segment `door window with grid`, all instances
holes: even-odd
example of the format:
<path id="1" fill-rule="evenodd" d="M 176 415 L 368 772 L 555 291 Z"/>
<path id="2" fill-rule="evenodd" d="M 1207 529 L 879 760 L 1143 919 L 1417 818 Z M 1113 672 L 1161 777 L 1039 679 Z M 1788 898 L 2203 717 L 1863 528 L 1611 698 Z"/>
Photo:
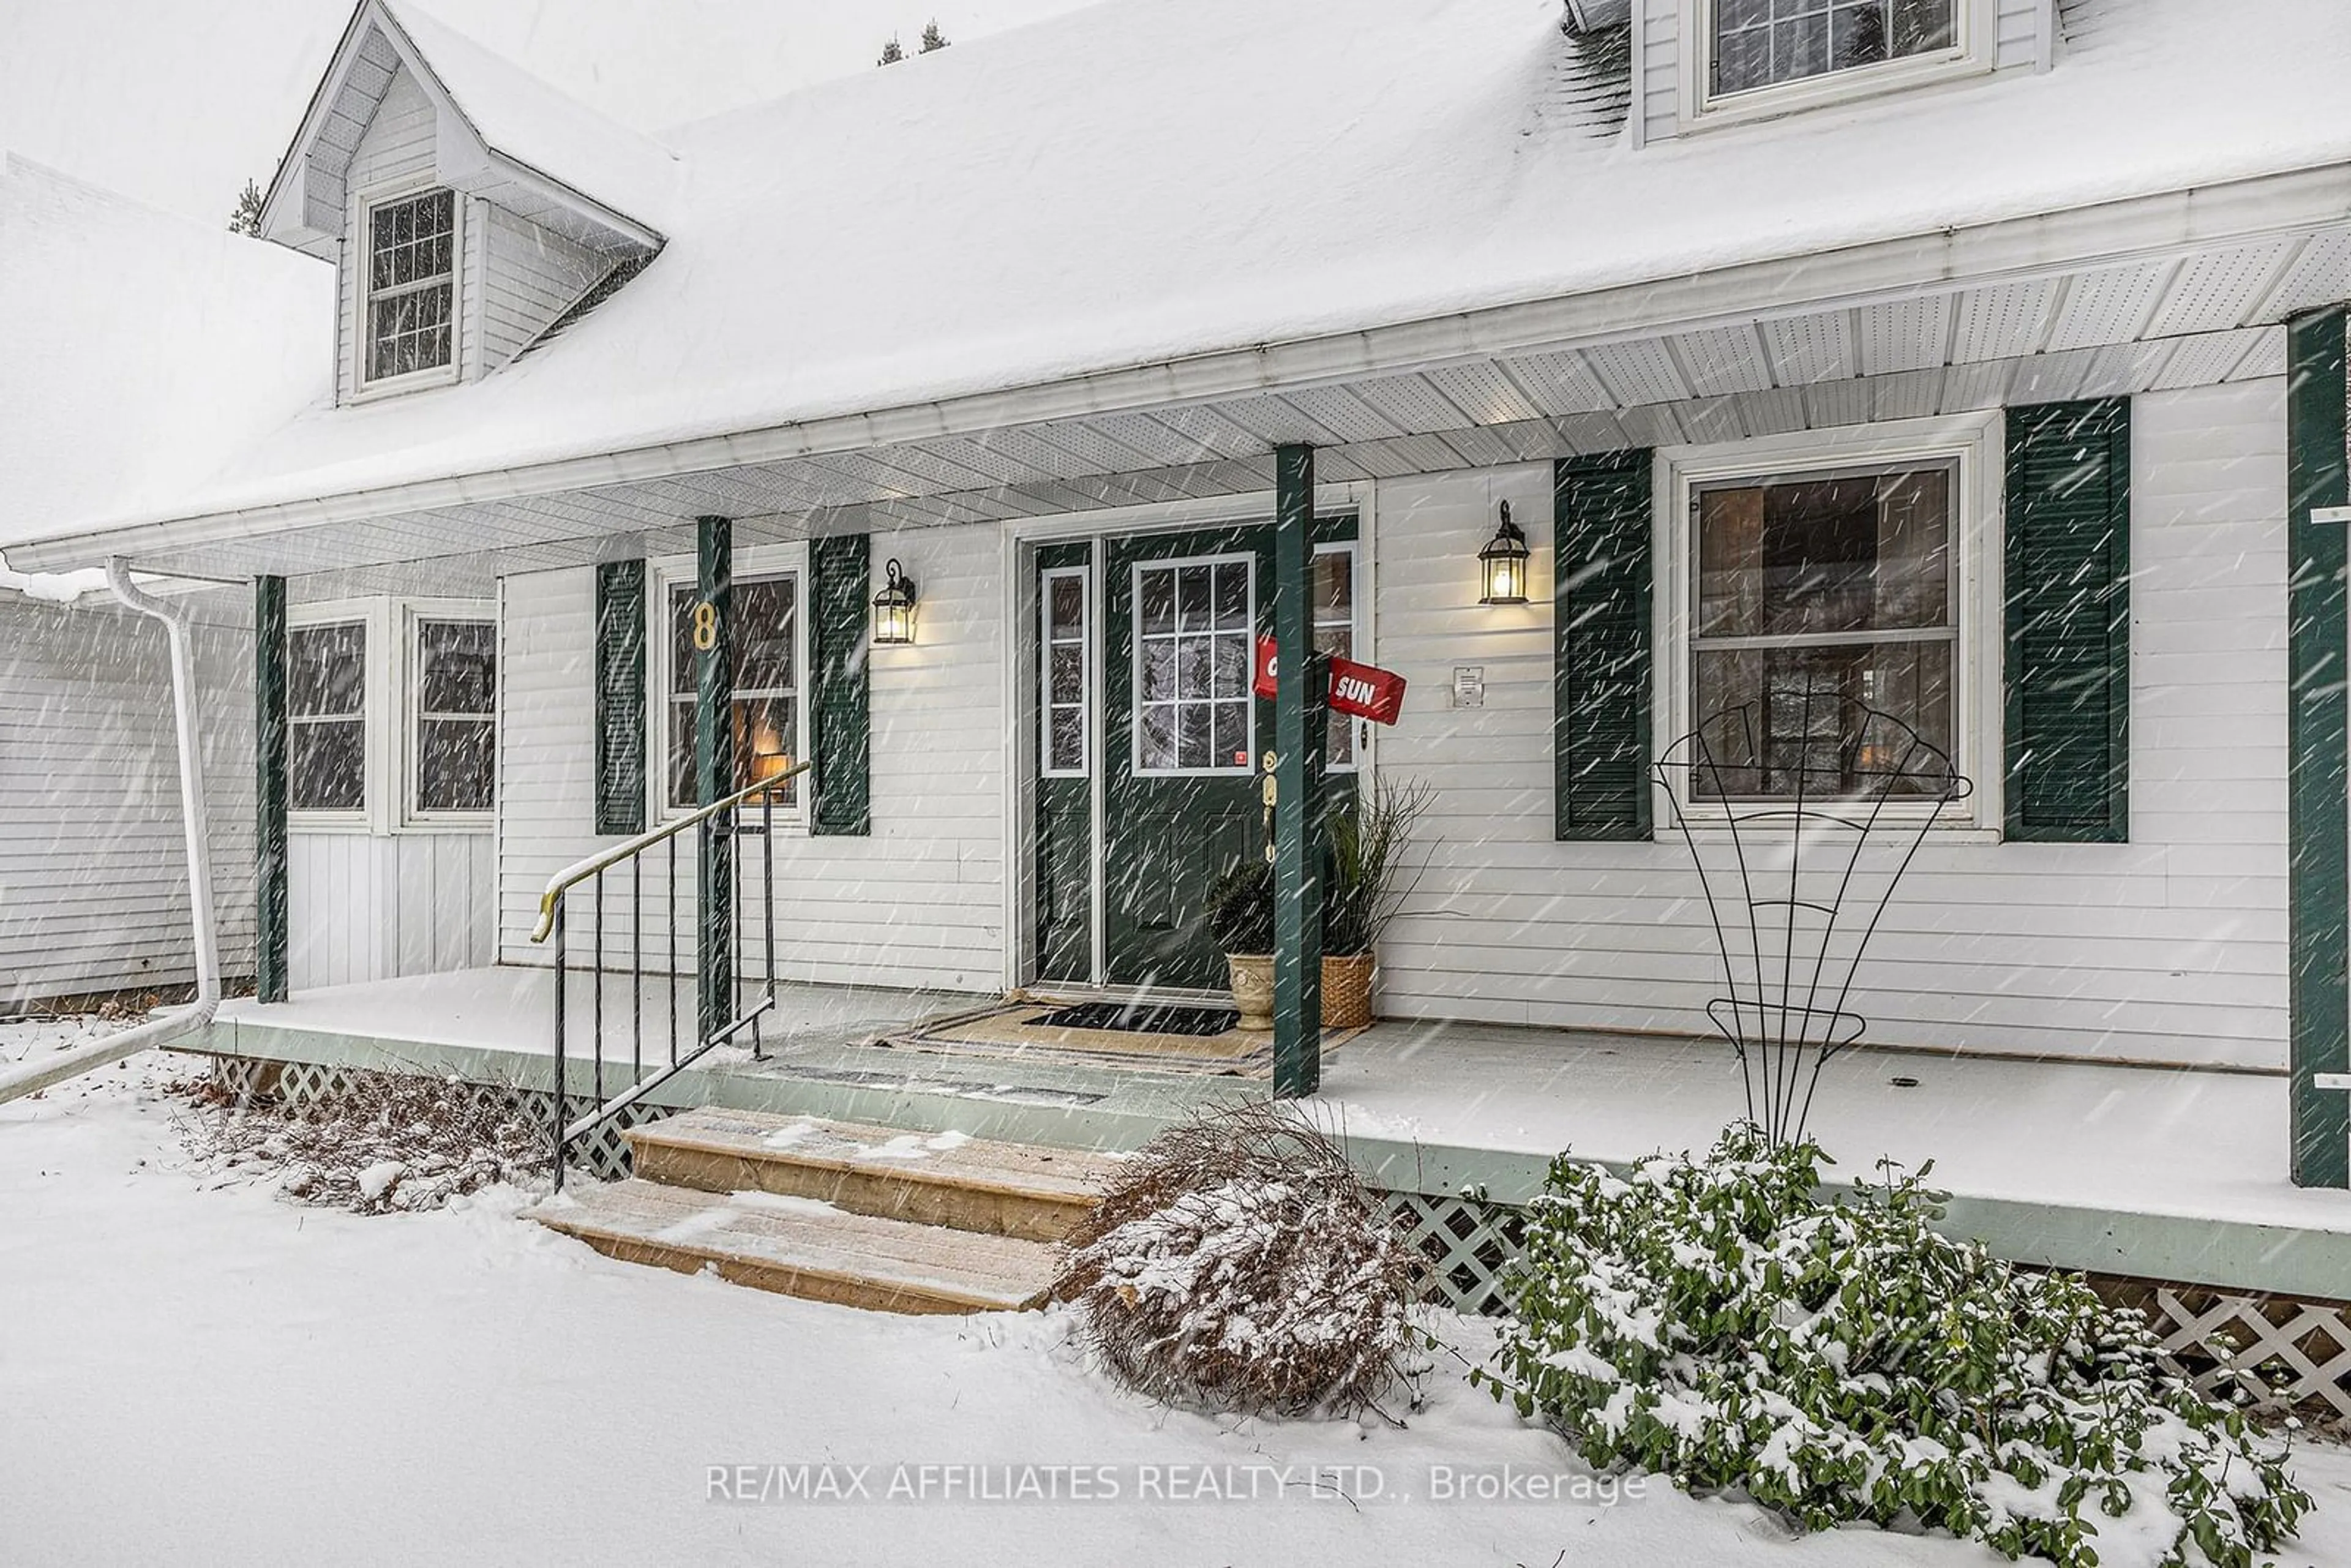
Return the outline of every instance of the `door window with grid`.
<path id="1" fill-rule="evenodd" d="M 1135 569 L 1135 771 L 1141 774 L 1248 773 L 1252 768 L 1254 705 L 1251 690 L 1253 632 L 1253 560 L 1246 556 L 1139 564 Z"/>
<path id="2" fill-rule="evenodd" d="M 731 656 L 733 692 L 730 712 L 735 757 L 734 790 L 786 772 L 799 757 L 798 719 L 797 578 L 789 574 L 736 581 L 732 588 Z M 690 583 L 671 589 L 669 716 L 667 727 L 669 802 L 672 809 L 689 810 L 697 803 L 695 773 L 695 671 L 694 617 L 699 591 Z M 768 795 L 779 807 L 796 804 L 798 780 L 793 779 Z"/>
<path id="3" fill-rule="evenodd" d="M 1854 470 L 1697 486 L 1692 496 L 1697 572 L 1692 665 L 1693 705 L 1714 768 L 1693 772 L 1693 790 L 1734 799 L 1767 799 L 1852 793 L 1873 775 L 1920 760 L 1877 754 L 1905 742 L 1892 727 L 1864 725 L 1864 711 L 1888 713 L 1948 756 L 1954 755 L 1956 716 L 1954 673 L 1960 649 L 1951 547 L 1958 465 L 1949 461 L 1926 465 Z"/>
<path id="4" fill-rule="evenodd" d="M 366 809 L 366 687 L 367 627 L 363 621 L 294 627 L 287 633 L 287 805 L 293 811 L 360 812 Z"/>
<path id="5" fill-rule="evenodd" d="M 493 808 L 495 789 L 496 625 L 485 621 L 420 620 L 415 623 L 414 807 L 420 812 L 486 812 Z"/>
<path id="6" fill-rule="evenodd" d="M 367 287 L 364 317 L 366 380 L 371 382 L 450 366 L 453 355 L 455 204 L 453 192 L 440 190 L 370 207 L 367 224 Z"/>
<path id="7" fill-rule="evenodd" d="M 1043 777 L 1084 777 L 1090 772 L 1089 678 L 1090 640 L 1087 568 L 1053 569 L 1041 574 L 1043 753 L 1040 767 Z"/>
<path id="8" fill-rule="evenodd" d="M 1951 48 L 1958 39 L 1958 0 L 1708 0 L 1712 8 L 1712 92 L 1733 93 Z"/>

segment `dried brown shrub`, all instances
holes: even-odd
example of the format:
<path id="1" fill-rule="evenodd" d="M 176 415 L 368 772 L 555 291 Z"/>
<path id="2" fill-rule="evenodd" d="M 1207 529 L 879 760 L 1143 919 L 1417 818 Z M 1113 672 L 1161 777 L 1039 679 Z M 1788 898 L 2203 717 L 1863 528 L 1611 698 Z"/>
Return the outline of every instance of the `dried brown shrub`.
<path id="1" fill-rule="evenodd" d="M 1125 1162 L 1100 1207 L 1067 1241 L 1056 1296 L 1081 1304 L 1090 1343 L 1122 1381 L 1159 1400 L 1242 1413 L 1353 1415 L 1371 1406 L 1408 1374 L 1426 1263 L 1355 1173 L 1339 1145 L 1271 1103 L 1259 1103 L 1204 1113 L 1165 1131 Z"/>
<path id="2" fill-rule="evenodd" d="M 184 1130 L 192 1151 L 221 1166 L 275 1179 L 279 1194 L 304 1203 L 371 1214 L 432 1209 L 497 1182 L 528 1183 L 546 1170 L 546 1137 L 499 1095 L 449 1079 L 354 1071 L 332 1091 L 294 1105 L 273 1093 L 242 1094 L 212 1079 L 170 1085 L 198 1112 Z"/>

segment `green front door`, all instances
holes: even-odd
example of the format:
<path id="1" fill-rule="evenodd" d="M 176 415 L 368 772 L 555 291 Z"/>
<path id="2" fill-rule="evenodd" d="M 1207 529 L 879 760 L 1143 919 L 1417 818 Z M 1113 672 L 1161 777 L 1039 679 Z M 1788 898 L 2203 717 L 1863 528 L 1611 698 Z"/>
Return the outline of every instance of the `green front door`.
<path id="1" fill-rule="evenodd" d="M 1205 933 L 1204 904 L 1209 886 L 1226 868 L 1263 850 L 1262 807 L 1258 774 L 1259 746 L 1271 740 L 1271 705 L 1250 695 L 1255 639 L 1265 626 L 1272 545 L 1270 527 L 1254 525 L 1110 540 L 1104 557 L 1104 952 L 1107 984 L 1211 988 L 1225 984 L 1224 964 Z"/>
<path id="2" fill-rule="evenodd" d="M 1272 528 L 1262 522 L 1040 547 L 1038 550 L 1039 763 L 1034 821 L 1037 977 L 1040 981 L 1213 989 L 1227 984 L 1223 958 L 1206 936 L 1204 906 L 1208 887 L 1231 864 L 1264 854 L 1261 753 L 1272 741 L 1272 706 L 1250 695 L 1255 639 L 1269 629 Z M 1355 518 L 1345 515 L 1317 519 L 1316 643 L 1330 652 L 1353 652 Z M 1333 727 L 1333 764 L 1352 764 L 1353 737 L 1343 720 Z M 1094 901 L 1100 890 L 1101 965 L 1094 965 Z"/>

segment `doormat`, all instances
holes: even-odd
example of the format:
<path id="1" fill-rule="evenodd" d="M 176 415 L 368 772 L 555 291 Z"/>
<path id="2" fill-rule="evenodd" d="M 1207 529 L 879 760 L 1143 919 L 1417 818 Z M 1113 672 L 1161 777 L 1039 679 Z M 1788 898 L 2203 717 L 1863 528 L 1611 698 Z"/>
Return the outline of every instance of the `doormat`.
<path id="1" fill-rule="evenodd" d="M 1232 1009 L 1167 1004 L 1142 1005 L 1112 1001 L 1091 1001 L 1057 1009 L 1032 1020 L 1037 1027 L 1200 1037 L 1211 1037 L 1228 1033 L 1238 1024 L 1240 1015 Z"/>
<path id="2" fill-rule="evenodd" d="M 883 1047 L 954 1055 L 1123 1070 L 1162 1074 L 1196 1074 L 1266 1078 L 1271 1071 L 1271 1031 L 1227 1028 L 1214 1034 L 1155 1027 L 1146 1015 L 1159 1011 L 1218 1015 L 1237 1024 L 1238 1015 L 1229 1009 L 1155 1004 L 1146 1007 L 1113 1002 L 1059 1005 L 1014 1000 L 923 1019 L 881 1037 L 874 1043 Z M 1050 1020 L 1073 1014 L 1091 1017 L 1097 1007 L 1111 1025 L 1124 1015 L 1126 1023 L 1113 1027 L 1074 1025 Z M 1355 1030 L 1327 1033 L 1322 1043 L 1327 1054 L 1363 1031 Z"/>

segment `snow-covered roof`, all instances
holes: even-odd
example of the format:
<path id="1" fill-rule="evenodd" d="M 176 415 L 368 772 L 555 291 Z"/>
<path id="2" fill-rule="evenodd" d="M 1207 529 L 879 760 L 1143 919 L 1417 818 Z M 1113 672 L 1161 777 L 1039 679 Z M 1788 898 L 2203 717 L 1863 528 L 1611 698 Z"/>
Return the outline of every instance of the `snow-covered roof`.
<path id="1" fill-rule="evenodd" d="M 659 231 L 669 223 L 677 196 L 678 162 L 672 150 L 607 118 L 414 6 L 377 0 L 407 35 L 458 109 L 491 149 Z"/>
<path id="2" fill-rule="evenodd" d="M 1098 372 L 1543 299 L 2351 161 L 2351 30 L 2338 0 L 2264 0 L 2259 26 L 2233 24 L 2207 0 L 2067 0 L 2078 26 L 2053 71 L 2014 72 L 1636 147 L 1591 123 L 1556 0 L 1360 0 L 1342 9 L 1243 0 L 1116 0 L 663 133 L 684 173 L 664 253 L 640 277 L 550 344 L 477 383 L 294 418 L 155 516 L 194 517 L 1078 379 Z"/>
<path id="3" fill-rule="evenodd" d="M 55 534 L 90 515 L 173 507 L 203 478 L 329 392 L 333 269 L 278 247 L 152 209 L 11 154 L 0 161 L 0 338 L 7 356 L 0 378 L 0 542 Z"/>
<path id="4" fill-rule="evenodd" d="M 656 249 L 677 199 L 678 162 L 672 150 L 612 121 L 418 9 L 387 0 L 360 0 L 270 185 L 260 222 L 267 237 L 324 257 L 333 258 L 342 239 L 350 161 L 397 76 L 406 72 L 435 106 L 434 163 L 443 183 L 490 200 L 601 251 Z"/>

